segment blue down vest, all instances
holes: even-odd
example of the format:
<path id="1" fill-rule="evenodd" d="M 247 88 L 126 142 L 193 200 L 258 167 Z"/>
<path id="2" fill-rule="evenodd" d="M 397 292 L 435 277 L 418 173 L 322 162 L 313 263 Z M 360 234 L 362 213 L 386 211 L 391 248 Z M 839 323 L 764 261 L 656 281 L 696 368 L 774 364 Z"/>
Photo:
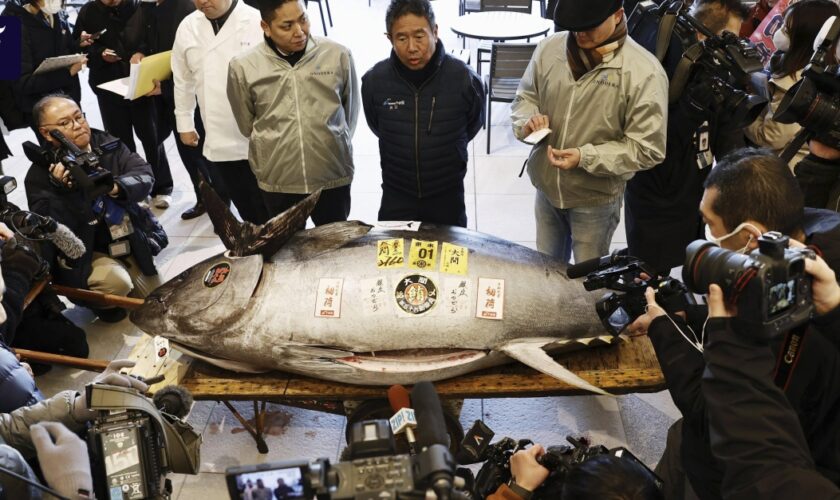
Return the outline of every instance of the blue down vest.
<path id="1" fill-rule="evenodd" d="M 432 74 L 418 89 L 403 77 L 397 68 L 400 63 L 393 51 L 390 58 L 379 62 L 362 77 L 362 95 L 365 114 L 370 128 L 379 138 L 383 188 L 419 198 L 428 197 L 458 189 L 462 190 L 468 157 L 467 145 L 482 126 L 484 93 L 479 77 L 463 62 L 447 54 L 439 42 L 438 53 L 429 63 L 438 66 Z"/>

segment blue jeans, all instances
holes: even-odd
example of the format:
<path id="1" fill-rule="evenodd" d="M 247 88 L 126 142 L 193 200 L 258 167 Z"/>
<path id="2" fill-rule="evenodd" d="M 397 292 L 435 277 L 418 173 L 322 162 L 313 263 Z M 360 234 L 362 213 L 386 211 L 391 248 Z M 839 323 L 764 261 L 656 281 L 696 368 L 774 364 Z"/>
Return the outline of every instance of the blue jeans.
<path id="1" fill-rule="evenodd" d="M 568 263 L 573 251 L 575 262 L 580 262 L 608 254 L 611 240 L 620 219 L 621 197 L 611 204 L 597 206 L 562 209 L 554 207 L 541 191 L 537 191 L 535 202 L 535 212 L 537 231 L 537 250 Z"/>

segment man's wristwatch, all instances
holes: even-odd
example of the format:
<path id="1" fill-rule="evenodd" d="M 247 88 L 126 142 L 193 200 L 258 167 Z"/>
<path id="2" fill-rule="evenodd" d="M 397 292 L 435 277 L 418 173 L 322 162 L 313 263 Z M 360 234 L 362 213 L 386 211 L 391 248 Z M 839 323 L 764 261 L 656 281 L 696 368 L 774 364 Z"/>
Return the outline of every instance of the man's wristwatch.
<path id="1" fill-rule="evenodd" d="M 508 484 L 508 486 L 514 493 L 523 498 L 523 500 L 530 500 L 533 494 L 533 491 L 527 489 L 517 484 L 515 478 L 511 478 Z"/>

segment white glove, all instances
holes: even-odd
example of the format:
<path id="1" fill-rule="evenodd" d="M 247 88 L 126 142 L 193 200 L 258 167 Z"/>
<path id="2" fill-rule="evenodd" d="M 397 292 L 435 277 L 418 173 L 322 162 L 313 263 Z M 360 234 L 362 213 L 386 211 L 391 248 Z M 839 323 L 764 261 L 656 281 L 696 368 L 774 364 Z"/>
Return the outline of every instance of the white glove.
<path id="1" fill-rule="evenodd" d="M 56 490 L 62 495 L 69 498 L 77 498 L 81 492 L 92 495 L 93 489 L 89 458 L 86 444 L 81 439 L 62 424 L 57 422 L 43 422 L 30 426 L 30 434 L 43 474 L 49 486 Z"/>

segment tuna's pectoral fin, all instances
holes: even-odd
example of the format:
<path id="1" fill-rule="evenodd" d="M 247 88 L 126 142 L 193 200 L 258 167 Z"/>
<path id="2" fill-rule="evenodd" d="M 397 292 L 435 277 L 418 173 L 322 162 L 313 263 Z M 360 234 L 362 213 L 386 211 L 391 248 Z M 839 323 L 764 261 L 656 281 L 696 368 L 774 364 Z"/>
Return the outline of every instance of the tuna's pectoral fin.
<path id="1" fill-rule="evenodd" d="M 295 233 L 304 227 L 307 219 L 318 201 L 321 191 L 320 189 L 301 201 L 291 208 L 271 219 L 262 225 L 256 225 L 248 221 L 240 222 L 231 212 L 229 207 L 207 183 L 202 180 L 200 186 L 203 201 L 216 232 L 224 244 L 230 251 L 232 256 L 243 256 L 259 254 L 269 257 L 275 254 L 291 237 Z"/>
<path id="2" fill-rule="evenodd" d="M 545 374 L 556 378 L 572 386 L 599 394 L 611 395 L 605 391 L 591 384 L 558 363 L 547 354 L 543 347 L 556 341 L 558 339 L 548 338 L 546 339 L 539 339 L 519 340 L 507 343 L 497 349 L 512 358 L 532 368 Z"/>

